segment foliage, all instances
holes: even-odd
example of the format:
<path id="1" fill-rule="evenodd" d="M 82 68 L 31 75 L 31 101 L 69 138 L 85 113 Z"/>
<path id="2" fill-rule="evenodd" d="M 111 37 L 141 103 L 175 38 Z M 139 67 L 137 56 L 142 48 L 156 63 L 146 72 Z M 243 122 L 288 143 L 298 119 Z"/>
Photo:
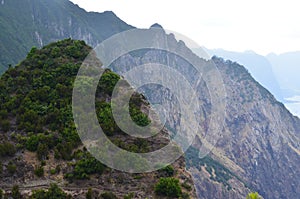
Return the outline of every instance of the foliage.
<path id="1" fill-rule="evenodd" d="M 13 163 L 10 161 L 7 166 L 7 169 L 10 174 L 14 174 L 16 172 L 17 166 Z"/>
<path id="2" fill-rule="evenodd" d="M 34 173 L 36 176 L 40 177 L 44 176 L 44 170 L 43 166 L 39 166 L 35 168 Z"/>
<path id="3" fill-rule="evenodd" d="M 14 68 L 10 68 L 0 79 L 0 121 L 3 131 L 14 130 L 18 130 L 22 132 L 25 139 L 17 146 L 24 146 L 30 151 L 37 152 L 38 159 L 42 160 L 46 158 L 49 150 L 56 149 L 58 158 L 67 159 L 69 160 L 73 149 L 77 147 L 80 143 L 72 117 L 71 100 L 74 79 L 82 61 L 89 52 L 91 48 L 81 41 L 75 41 L 70 39 L 66 39 L 49 45 L 41 49 L 32 48 L 26 59 Z M 0 156 L 12 156 L 14 153 L 13 147 L 5 143 L 0 145 Z M 13 129 L 7 118 L 16 118 L 17 129 Z"/>
<path id="4" fill-rule="evenodd" d="M 239 178 L 223 165 L 209 157 L 210 156 L 206 156 L 203 158 L 199 158 L 199 150 L 193 147 L 190 147 L 187 151 L 185 155 L 186 157 L 187 166 L 188 168 L 192 166 L 193 166 L 199 170 L 201 170 L 201 167 L 203 167 L 209 172 L 211 176 L 210 179 L 221 183 L 229 190 L 232 188 L 228 181 L 229 180 L 234 177 Z M 214 171 L 215 177 L 213 174 Z"/>
<path id="5" fill-rule="evenodd" d="M 170 197 L 180 197 L 182 193 L 181 188 L 179 184 L 179 180 L 175 178 L 160 178 L 159 182 L 155 185 L 155 192 L 158 196 L 159 195 Z"/>
<path id="6" fill-rule="evenodd" d="M 120 79 L 120 76 L 115 73 L 112 72 L 108 70 L 106 70 L 102 75 L 99 81 L 98 91 L 99 93 L 103 92 L 109 95 L 111 95 L 115 86 Z"/>
<path id="7" fill-rule="evenodd" d="M 42 189 L 34 191 L 30 198 L 31 199 L 65 199 L 69 198 L 67 194 L 55 184 L 51 184 L 49 189 L 47 190 L 49 191 L 41 190 Z"/>
<path id="8" fill-rule="evenodd" d="M 164 176 L 169 177 L 173 176 L 175 174 L 175 170 L 174 170 L 173 166 L 169 165 L 159 170 Z"/>
<path id="9" fill-rule="evenodd" d="M 5 143 L 0 144 L 0 157 L 3 157 L 12 156 L 16 153 L 16 149 L 15 149 L 14 145 L 8 142 L 3 142 Z"/>
<path id="10" fill-rule="evenodd" d="M 11 192 L 12 196 L 13 199 L 21 199 L 22 198 L 21 194 L 19 190 L 19 186 L 18 185 L 14 185 Z"/>
<path id="11" fill-rule="evenodd" d="M 101 194 L 100 197 L 102 199 L 117 199 L 117 196 L 111 192 L 105 192 Z"/>
<path id="12" fill-rule="evenodd" d="M 93 189 L 89 188 L 86 194 L 86 199 L 92 199 L 92 190 Z"/>
<path id="13" fill-rule="evenodd" d="M 71 180 L 74 179 L 88 179 L 90 174 L 102 174 L 104 171 L 106 167 L 100 162 L 96 159 L 90 154 L 87 152 L 85 152 L 80 155 L 80 158 L 76 163 L 71 173 L 66 174 L 66 178 Z"/>
<path id="14" fill-rule="evenodd" d="M 181 186 L 187 190 L 190 191 L 192 190 L 192 186 L 190 185 L 185 181 L 184 184 L 183 182 Z"/>
<path id="15" fill-rule="evenodd" d="M 45 144 L 41 144 L 41 142 L 38 146 L 37 151 L 37 156 L 39 160 L 45 160 L 48 154 L 48 146 Z"/>
<path id="16" fill-rule="evenodd" d="M 257 192 L 253 193 L 249 193 L 246 198 L 247 199 L 262 199 Z"/>
<path id="17" fill-rule="evenodd" d="M 5 132 L 9 131 L 10 127 L 11 127 L 10 122 L 6 119 L 4 120 L 0 120 L 0 125 L 2 130 Z"/>

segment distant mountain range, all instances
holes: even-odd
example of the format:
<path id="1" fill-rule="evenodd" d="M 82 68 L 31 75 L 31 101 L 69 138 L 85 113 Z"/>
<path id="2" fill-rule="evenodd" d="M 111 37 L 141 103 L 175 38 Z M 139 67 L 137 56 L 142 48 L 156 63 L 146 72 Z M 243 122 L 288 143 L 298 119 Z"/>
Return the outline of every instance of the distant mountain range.
<path id="1" fill-rule="evenodd" d="M 284 97 L 292 97 L 296 95 L 300 95 L 300 80 L 299 76 L 300 72 L 300 51 L 296 51 L 298 52 L 290 52 L 278 55 L 274 54 L 270 54 L 266 56 L 266 57 L 271 64 L 274 72 L 279 83 Z"/>
<path id="2" fill-rule="evenodd" d="M 277 100 L 284 102 L 286 98 L 295 96 L 300 94 L 300 81 L 299 77 L 300 71 L 300 51 L 292 52 L 285 53 L 277 55 L 273 53 L 266 56 L 260 55 L 252 51 L 238 52 L 229 51 L 221 49 L 209 49 L 203 48 L 211 57 L 215 55 L 222 58 L 232 60 L 244 65 L 251 74 L 257 81 L 268 89 L 275 96 Z M 193 49 L 195 52 L 200 54 L 202 49 Z"/>

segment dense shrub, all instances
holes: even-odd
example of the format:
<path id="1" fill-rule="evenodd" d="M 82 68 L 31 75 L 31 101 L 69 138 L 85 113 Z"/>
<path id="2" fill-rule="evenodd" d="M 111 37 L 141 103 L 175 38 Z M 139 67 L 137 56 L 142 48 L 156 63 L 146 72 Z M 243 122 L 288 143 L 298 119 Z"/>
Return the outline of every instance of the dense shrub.
<path id="1" fill-rule="evenodd" d="M 159 182 L 155 185 L 155 192 L 158 196 L 159 195 L 170 197 L 180 197 L 182 193 L 181 188 L 179 184 L 179 180 L 175 178 L 160 178 Z"/>

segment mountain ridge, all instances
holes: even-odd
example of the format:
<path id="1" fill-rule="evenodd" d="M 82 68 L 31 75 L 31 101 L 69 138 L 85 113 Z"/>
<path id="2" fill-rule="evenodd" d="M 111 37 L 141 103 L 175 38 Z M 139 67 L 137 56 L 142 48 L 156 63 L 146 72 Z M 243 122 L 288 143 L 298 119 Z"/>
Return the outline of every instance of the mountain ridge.
<path id="1" fill-rule="evenodd" d="M 1 29 L 0 50 L 2 52 L 0 56 L 0 73 L 3 73 L 7 69 L 9 65 L 14 65 L 21 61 L 33 46 L 41 47 L 51 42 L 67 38 L 85 40 L 89 45 L 94 46 L 112 35 L 135 27 L 127 24 L 121 20 L 111 11 L 107 11 L 102 13 L 88 12 L 78 6 L 67 0 L 55 0 L 51 1 L 45 0 L 10 0 L 0 5 L 0 25 Z"/>

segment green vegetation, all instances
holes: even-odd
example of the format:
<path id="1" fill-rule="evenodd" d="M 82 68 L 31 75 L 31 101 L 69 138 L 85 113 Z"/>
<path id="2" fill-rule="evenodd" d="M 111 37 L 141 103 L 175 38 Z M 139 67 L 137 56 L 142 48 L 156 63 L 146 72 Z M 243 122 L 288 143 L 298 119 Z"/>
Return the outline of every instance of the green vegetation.
<path id="1" fill-rule="evenodd" d="M 0 130 L 4 138 L 0 144 L 0 157 L 7 157 L 14 156 L 17 151 L 27 150 L 35 153 L 41 164 L 33 170 L 34 174 L 39 177 L 45 176 L 44 166 L 54 153 L 54 158 L 67 161 L 67 168 L 63 168 L 65 178 L 70 181 L 81 180 L 101 175 L 107 168 L 90 154 L 86 149 L 78 150 L 83 145 L 77 133 L 72 114 L 72 94 L 74 81 L 82 62 L 91 49 L 82 41 L 75 41 L 68 39 L 48 45 L 41 49 L 32 48 L 26 59 L 14 68 L 10 68 L 0 77 L 0 122 L 10 123 Z M 150 152 L 153 139 L 131 138 L 117 127 L 112 115 L 110 96 L 115 85 L 121 77 L 110 71 L 106 70 L 99 82 L 96 95 L 95 104 L 96 112 L 100 126 L 113 143 L 129 151 L 140 153 Z M 146 113 L 141 111 L 141 107 L 147 107 L 147 102 L 141 94 L 133 93 L 129 103 L 129 112 L 134 122 L 142 127 L 151 123 Z M 30 198 L 68 198 L 65 193 L 55 185 L 51 185 L 48 191 L 37 189 Z M 172 196 L 171 192 L 175 191 L 175 195 L 180 195 L 181 191 L 178 180 L 174 178 L 166 179 L 171 182 L 166 193 L 161 192 L 162 195 Z M 134 164 L 143 167 L 147 166 L 145 160 L 136 155 L 129 162 L 128 169 Z M 173 166 L 167 166 L 161 170 L 164 178 L 174 176 L 175 172 Z M 14 159 L 7 164 L 6 168 L 11 175 L 15 174 L 17 167 Z M 128 161 L 124 159 L 124 155 L 121 153 L 112 158 L 118 158 L 120 164 L 128 164 Z M 101 195 L 102 198 L 117 198 L 113 193 L 106 192 Z M 60 167 L 49 170 L 51 176 L 60 173 Z M 164 180 L 158 183 L 156 193 L 160 193 L 160 186 L 164 186 Z M 132 194 L 128 194 L 123 198 L 133 198 Z M 127 86 L 126 82 L 123 80 L 122 86 Z M 88 192 L 86 197 L 90 197 L 92 192 Z M 176 189 L 177 184 L 180 190 Z"/>
<path id="2" fill-rule="evenodd" d="M 105 192 L 101 194 L 100 197 L 102 199 L 117 199 L 117 196 L 111 192 Z"/>
<path id="3" fill-rule="evenodd" d="M 163 176 L 167 177 L 171 177 L 175 174 L 175 170 L 174 170 L 173 166 L 169 165 L 165 167 L 159 170 L 159 171 Z"/>
<path id="4" fill-rule="evenodd" d="M 46 160 L 50 150 L 54 151 L 55 159 L 71 160 L 73 150 L 80 146 L 81 142 L 76 130 L 73 120 L 71 103 L 72 99 L 73 84 L 78 71 L 82 62 L 91 50 L 83 41 L 76 41 L 69 39 L 50 44 L 41 49 L 32 48 L 26 59 L 14 68 L 10 68 L 3 75 L 0 80 L 0 121 L 4 123 L 2 131 L 13 131 L 22 132 L 15 136 L 15 141 L 19 149 L 25 148 L 30 151 L 36 152 L 37 158 L 41 161 Z M 107 102 L 116 83 L 120 80 L 120 76 L 108 70 L 106 70 L 100 79 L 97 90 L 96 108 L 99 124 L 107 135 L 111 136 L 122 133 L 113 119 L 110 102 Z M 130 113 L 133 120 L 139 125 L 143 126 L 148 125 L 150 121 L 147 116 L 140 109 L 144 99 L 140 94 L 134 94 L 130 102 Z M 118 144 L 134 152 L 145 152 L 149 151 L 147 142 L 141 139 L 137 139 L 128 145 L 119 140 Z M 16 151 L 13 144 L 5 142 L 0 145 L 0 157 L 13 156 Z M 76 178 L 84 178 L 85 174 L 94 173 L 91 171 L 75 171 Z M 16 119 L 16 128 L 9 124 L 8 118 Z M 81 162 L 77 164 L 92 164 L 91 162 L 87 163 Z"/>
<path id="5" fill-rule="evenodd" d="M 36 176 L 40 177 L 44 176 L 44 170 L 43 166 L 39 166 L 35 168 L 34 172 Z"/>
<path id="6" fill-rule="evenodd" d="M 207 156 L 203 158 L 199 158 L 199 150 L 193 147 L 190 147 L 187 151 L 185 155 L 186 157 L 187 166 L 188 168 L 192 166 L 197 168 L 200 172 L 201 171 L 201 167 L 203 167 L 209 172 L 211 180 L 219 182 L 223 184 L 229 190 L 233 189 L 232 188 L 228 181 L 229 180 L 234 177 L 236 177 L 239 179 L 238 177 L 234 175 L 231 171 L 224 166 L 218 162 L 212 159 L 211 157 Z"/>
<path id="7" fill-rule="evenodd" d="M 11 195 L 13 199 L 21 199 L 22 198 L 21 194 L 19 190 L 19 186 L 18 185 L 14 185 L 11 192 Z"/>
<path id="8" fill-rule="evenodd" d="M 11 129 L 23 132 L 18 138 L 19 146 L 23 146 L 30 151 L 37 152 L 37 157 L 41 160 L 47 159 L 48 151 L 54 149 L 57 153 L 55 157 L 65 159 L 70 159 L 72 149 L 76 148 L 80 144 L 80 140 L 75 129 L 72 116 L 71 103 L 71 96 L 73 87 L 73 83 L 81 62 L 87 55 L 90 49 L 83 41 L 74 41 L 70 39 L 68 39 L 49 45 L 40 50 L 33 48 L 24 61 L 14 68 L 10 68 L 0 79 L 0 112 L 1 118 L 16 118 L 17 129 Z M 0 147 L 0 156 L 14 155 L 13 147 L 9 145 L 2 148 L 3 143 Z M 52 53 L 59 50 L 59 54 Z"/>
<path id="9" fill-rule="evenodd" d="M 73 171 L 71 173 L 67 173 L 65 176 L 66 178 L 70 180 L 75 179 L 88 179 L 90 174 L 97 174 L 101 175 L 104 171 L 106 167 L 105 165 L 104 165 L 92 156 L 87 152 L 77 151 L 75 155 L 78 160 L 73 167 Z"/>
<path id="10" fill-rule="evenodd" d="M 7 168 L 8 172 L 12 175 L 16 172 L 17 168 L 17 167 L 14 163 L 10 161 L 7 166 Z"/>
<path id="11" fill-rule="evenodd" d="M 12 156 L 16 153 L 16 149 L 15 149 L 14 145 L 8 142 L 3 142 L 5 143 L 0 144 L 0 157 L 3 157 Z"/>
<path id="12" fill-rule="evenodd" d="M 47 190 L 49 191 L 42 190 L 42 189 L 34 191 L 30 198 L 31 199 L 65 199 L 70 198 L 66 193 L 55 184 L 51 184 L 49 189 Z"/>
<path id="13" fill-rule="evenodd" d="M 249 193 L 246 198 L 247 199 L 262 199 L 257 192 L 253 193 Z"/>
<path id="14" fill-rule="evenodd" d="M 160 178 L 159 182 L 155 185 L 155 193 L 158 195 L 170 197 L 180 197 L 182 193 L 181 188 L 179 184 L 179 180 L 175 178 Z"/>
<path id="15" fill-rule="evenodd" d="M 192 190 L 192 186 L 185 181 L 184 184 L 183 182 L 181 186 L 187 190 L 187 191 L 191 191 Z"/>
<path id="16" fill-rule="evenodd" d="M 86 199 L 92 199 L 93 198 L 92 195 L 92 190 L 93 189 L 89 188 L 86 194 Z"/>

